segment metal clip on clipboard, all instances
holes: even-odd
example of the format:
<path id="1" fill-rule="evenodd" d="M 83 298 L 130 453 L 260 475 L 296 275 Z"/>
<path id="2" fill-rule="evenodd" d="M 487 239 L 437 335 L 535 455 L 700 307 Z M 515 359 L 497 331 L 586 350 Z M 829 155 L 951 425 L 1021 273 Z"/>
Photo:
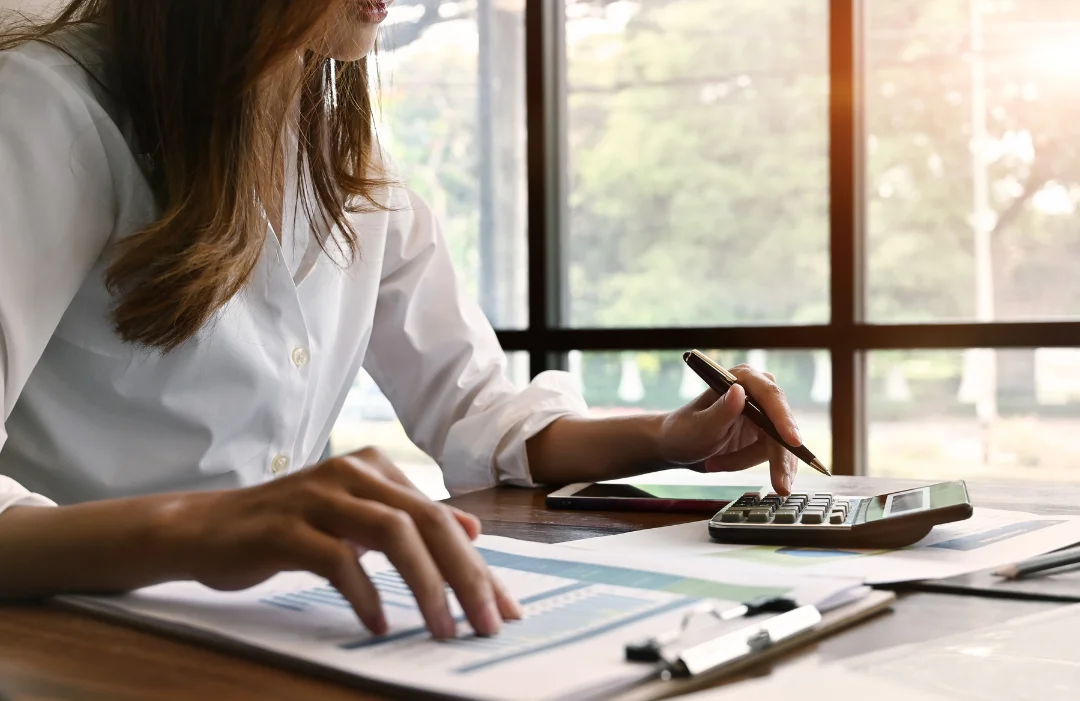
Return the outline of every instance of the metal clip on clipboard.
<path id="1" fill-rule="evenodd" d="M 707 672 L 715 671 L 744 658 L 756 655 L 785 640 L 812 629 L 822 621 L 821 613 L 812 605 L 797 607 L 790 599 L 773 598 L 760 600 L 721 611 L 714 604 L 702 604 L 687 612 L 679 629 L 660 636 L 627 645 L 625 651 L 627 661 L 660 663 L 662 678 L 695 676 Z M 778 614 L 759 623 L 747 625 L 701 642 L 680 647 L 678 643 L 683 637 L 694 619 L 706 616 L 725 622 L 764 612 L 778 612 Z"/>

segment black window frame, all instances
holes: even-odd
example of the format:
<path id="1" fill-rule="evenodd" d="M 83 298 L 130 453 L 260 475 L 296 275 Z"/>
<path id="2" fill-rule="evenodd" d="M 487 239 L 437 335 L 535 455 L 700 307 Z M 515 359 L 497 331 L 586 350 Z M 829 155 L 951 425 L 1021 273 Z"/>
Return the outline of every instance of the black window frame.
<path id="1" fill-rule="evenodd" d="M 528 210 L 528 260 L 529 322 L 526 329 L 497 331 L 505 351 L 529 351 L 532 376 L 549 369 L 565 369 L 567 351 L 684 350 L 693 347 L 735 349 L 821 349 L 829 351 L 832 365 L 831 421 L 833 437 L 832 471 L 840 475 L 864 474 L 867 468 L 865 389 L 867 352 L 874 350 L 1067 347 L 1080 346 L 1080 321 L 895 324 L 872 324 L 865 319 L 865 215 L 862 104 L 862 0 L 829 0 L 829 20 L 830 322 L 823 325 L 677 328 L 567 328 L 564 322 L 568 319 L 564 251 L 569 228 L 567 190 L 565 0 L 526 0 L 525 20 Z"/>

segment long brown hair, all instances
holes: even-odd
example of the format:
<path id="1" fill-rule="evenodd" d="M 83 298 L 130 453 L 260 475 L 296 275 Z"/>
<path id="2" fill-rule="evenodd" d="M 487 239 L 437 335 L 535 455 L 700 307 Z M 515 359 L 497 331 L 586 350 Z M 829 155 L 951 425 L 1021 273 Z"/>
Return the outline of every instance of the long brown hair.
<path id="1" fill-rule="evenodd" d="M 71 0 L 51 21 L 27 21 L 0 31 L 0 51 L 37 39 L 51 43 L 67 30 L 87 25 L 99 25 L 107 44 L 109 87 L 129 110 L 140 152 L 150 159 L 152 184 L 159 199 L 161 218 L 117 245 L 104 280 L 115 299 L 112 318 L 118 336 L 128 342 L 169 351 L 193 337 L 249 280 L 264 246 L 267 226 L 257 193 L 268 193 L 281 184 L 274 175 L 280 168 L 286 110 L 273 107 L 299 104 L 297 175 L 304 207 L 325 252 L 333 245 L 351 259 L 359 253 L 359 240 L 347 217 L 352 212 L 385 208 L 379 195 L 387 182 L 377 159 L 367 59 L 337 63 L 309 51 L 344 0 Z"/>

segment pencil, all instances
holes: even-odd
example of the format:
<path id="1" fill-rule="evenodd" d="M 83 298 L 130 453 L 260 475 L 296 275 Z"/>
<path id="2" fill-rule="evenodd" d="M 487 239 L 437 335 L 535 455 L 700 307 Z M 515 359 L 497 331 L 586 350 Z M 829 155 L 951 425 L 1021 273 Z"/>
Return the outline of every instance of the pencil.
<path id="1" fill-rule="evenodd" d="M 1007 579 L 1017 579 L 1027 575 L 1074 564 L 1080 564 L 1080 548 L 1073 548 L 1065 550 L 1056 551 L 1002 567 L 992 573 Z"/>

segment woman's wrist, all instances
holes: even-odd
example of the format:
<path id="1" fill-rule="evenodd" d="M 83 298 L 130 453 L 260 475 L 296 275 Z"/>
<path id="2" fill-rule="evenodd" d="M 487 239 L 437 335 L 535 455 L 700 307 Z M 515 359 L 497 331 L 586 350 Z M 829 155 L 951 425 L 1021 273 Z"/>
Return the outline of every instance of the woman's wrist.
<path id="1" fill-rule="evenodd" d="M 139 530 L 141 540 L 147 549 L 163 556 L 155 559 L 163 581 L 192 579 L 197 568 L 196 560 L 199 556 L 200 527 L 201 523 L 197 514 L 192 513 L 191 503 L 193 494 L 165 494 L 148 510 Z"/>
<path id="2" fill-rule="evenodd" d="M 528 459 L 533 479 L 541 483 L 563 483 L 579 481 L 597 481 L 631 476 L 663 468 L 668 465 L 667 448 L 664 441 L 666 414 L 643 414 L 625 417 L 595 418 L 565 417 L 558 419 L 527 442 Z"/>

